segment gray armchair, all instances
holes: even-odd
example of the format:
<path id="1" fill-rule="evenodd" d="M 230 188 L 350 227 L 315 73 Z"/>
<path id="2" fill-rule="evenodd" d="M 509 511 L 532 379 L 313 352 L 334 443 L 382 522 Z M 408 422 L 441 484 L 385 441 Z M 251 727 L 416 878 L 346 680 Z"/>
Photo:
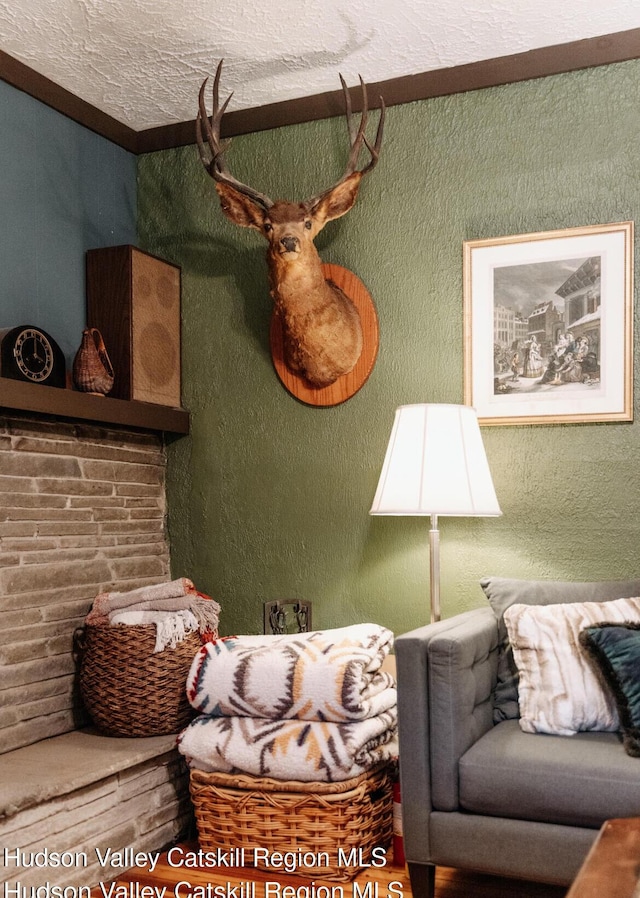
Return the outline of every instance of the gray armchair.
<path id="1" fill-rule="evenodd" d="M 571 883 L 605 819 L 640 815 L 640 760 L 627 756 L 616 733 L 587 732 L 568 737 L 523 733 L 516 718 L 495 723 L 492 698 L 496 686 L 500 632 L 497 617 L 489 607 L 467 612 L 396 638 L 401 789 L 405 850 L 414 898 L 430 898 L 434 893 L 435 865 L 464 868 L 499 875 L 559 884 Z"/>

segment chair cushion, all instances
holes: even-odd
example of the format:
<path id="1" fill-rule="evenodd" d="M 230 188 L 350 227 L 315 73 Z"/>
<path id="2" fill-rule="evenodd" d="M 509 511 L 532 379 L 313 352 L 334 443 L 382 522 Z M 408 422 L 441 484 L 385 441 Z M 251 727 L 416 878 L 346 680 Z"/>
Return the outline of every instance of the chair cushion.
<path id="1" fill-rule="evenodd" d="M 505 721 L 495 726 L 475 743 L 462 757 L 459 765 L 460 787 L 460 805 L 466 811 L 493 816 L 598 828 L 607 818 L 640 816 L 640 761 L 626 754 L 618 736 L 613 733 L 583 732 L 570 736 L 523 733 L 517 721 Z"/>
<path id="2" fill-rule="evenodd" d="M 640 580 L 580 582 L 545 580 L 524 580 L 496 577 L 486 577 L 479 582 L 497 619 L 501 647 L 498 659 L 498 677 L 493 696 L 493 717 L 495 723 L 508 719 L 519 718 L 518 691 L 518 675 L 504 621 L 504 611 L 513 604 L 543 605 L 592 601 L 602 601 L 627 597 L 640 596 Z"/>

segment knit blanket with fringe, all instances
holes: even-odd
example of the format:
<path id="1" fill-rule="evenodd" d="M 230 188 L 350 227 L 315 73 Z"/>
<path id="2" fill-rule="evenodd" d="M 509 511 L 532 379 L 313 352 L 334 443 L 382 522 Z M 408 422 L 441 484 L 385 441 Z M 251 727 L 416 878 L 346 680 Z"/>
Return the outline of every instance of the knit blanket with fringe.
<path id="1" fill-rule="evenodd" d="M 107 592 L 98 594 L 93 601 L 91 610 L 86 619 L 87 624 L 104 623 L 111 612 L 125 609 L 131 606 L 144 604 L 150 608 L 156 608 L 159 601 L 173 601 L 198 594 L 194 584 L 189 578 L 181 578 L 171 581 L 149 585 L 122 592 Z M 180 610 L 174 608 L 164 610 Z"/>
<path id="2" fill-rule="evenodd" d="M 189 578 L 181 578 L 173 581 L 147 586 L 124 592 L 101 593 L 95 598 L 90 611 L 85 620 L 85 624 L 94 626 L 155 624 L 157 637 L 156 652 L 167 646 L 174 647 L 191 630 L 193 621 L 203 640 L 217 637 L 221 607 L 216 601 L 197 590 Z"/>
<path id="3" fill-rule="evenodd" d="M 110 625 L 115 626 L 119 624 L 131 626 L 143 626 L 154 625 L 156 629 L 156 640 L 153 653 L 161 652 L 166 648 L 174 648 L 190 633 L 198 630 L 198 621 L 193 613 L 187 609 L 175 612 L 167 611 L 118 611 L 112 613 Z"/>
<path id="4" fill-rule="evenodd" d="M 178 748 L 190 767 L 208 772 L 241 773 L 284 780 L 297 780 L 305 782 L 340 782 L 360 774 L 381 763 L 394 760 L 398 754 L 396 709 L 392 708 L 374 717 L 343 724 L 319 721 L 258 719 L 245 717 L 212 717 L 204 715 L 195 719 L 178 737 Z"/>
<path id="5" fill-rule="evenodd" d="M 188 699 L 196 710 L 212 717 L 243 717 L 276 720 L 291 719 L 345 723 L 378 716 L 396 707 L 397 696 L 394 676 L 380 669 L 393 644 L 393 635 L 390 630 L 375 624 L 366 623 L 336 629 L 289 635 L 228 637 L 216 640 L 203 646 L 193 659 L 186 685 Z"/>

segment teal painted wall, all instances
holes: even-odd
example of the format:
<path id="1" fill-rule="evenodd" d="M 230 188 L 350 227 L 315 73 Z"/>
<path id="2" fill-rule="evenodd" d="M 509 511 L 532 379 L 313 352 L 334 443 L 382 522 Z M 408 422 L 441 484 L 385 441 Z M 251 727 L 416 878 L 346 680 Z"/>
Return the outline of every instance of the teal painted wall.
<path id="1" fill-rule="evenodd" d="M 136 242 L 136 161 L 134 156 L 4 82 L 0 82 L 0 294 L 0 328 L 28 323 L 41 326 L 57 340 L 70 363 L 79 345 L 85 321 L 85 288 L 84 255 L 87 248 Z"/>
<path id="2" fill-rule="evenodd" d="M 462 240 L 640 218 L 640 63 L 635 62 L 395 107 L 389 110 L 383 155 L 377 169 L 365 180 L 357 205 L 345 218 L 328 225 L 317 241 L 323 260 L 351 268 L 367 285 L 377 305 L 381 332 L 380 355 L 370 380 L 354 398 L 333 409 L 314 409 L 297 402 L 282 388 L 272 368 L 268 343 L 270 309 L 262 237 L 232 226 L 221 214 L 215 192 L 192 147 L 152 154 L 138 160 L 140 245 L 183 266 L 184 403 L 192 412 L 192 434 L 169 445 L 169 524 L 175 575 L 188 575 L 223 604 L 223 632 L 260 631 L 263 599 L 298 597 L 313 601 L 315 626 L 326 627 L 373 619 L 401 633 L 428 620 L 428 520 L 368 516 L 396 406 L 414 402 L 462 402 L 463 393 Z M 497 519 L 441 519 L 443 616 L 484 603 L 478 580 L 485 575 L 586 579 L 637 576 L 640 484 L 638 423 L 484 428 L 483 435 L 504 517 Z M 336 119 L 235 138 L 228 158 L 236 176 L 272 196 L 305 198 L 336 179 L 346 158 L 345 121 Z"/>

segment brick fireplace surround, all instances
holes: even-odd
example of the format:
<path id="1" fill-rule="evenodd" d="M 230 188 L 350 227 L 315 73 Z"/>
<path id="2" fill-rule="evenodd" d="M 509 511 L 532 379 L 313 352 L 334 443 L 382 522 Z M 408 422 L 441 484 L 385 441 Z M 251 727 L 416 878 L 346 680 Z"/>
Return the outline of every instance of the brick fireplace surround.
<path id="1" fill-rule="evenodd" d="M 142 739 L 112 739 L 93 733 L 77 693 L 74 636 L 98 591 L 125 590 L 166 580 L 171 577 L 165 515 L 165 452 L 159 434 L 12 413 L 0 417 L 0 804 L 0 844 L 11 849 L 86 852 L 90 862 L 84 867 L 57 872 L 56 884 L 92 884 L 119 872 L 98 867 L 95 848 L 155 850 L 183 834 L 190 821 L 187 778 L 172 735 Z M 2 880 L 40 886 L 47 877 L 47 870 L 14 868 L 1 871 Z"/>

